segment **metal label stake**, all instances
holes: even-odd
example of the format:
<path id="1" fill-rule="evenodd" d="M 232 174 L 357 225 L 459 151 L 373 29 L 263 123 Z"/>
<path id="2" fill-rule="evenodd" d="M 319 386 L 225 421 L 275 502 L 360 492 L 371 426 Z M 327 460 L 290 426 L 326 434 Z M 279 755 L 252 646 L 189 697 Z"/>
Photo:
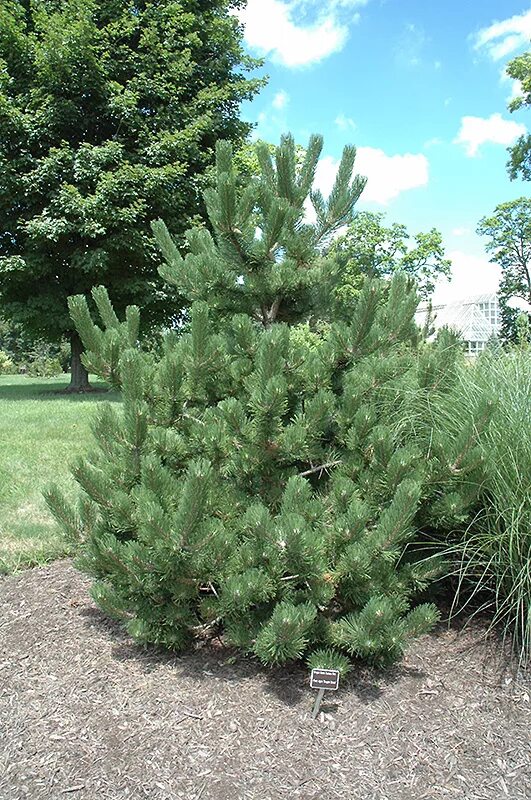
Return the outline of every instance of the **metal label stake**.
<path id="1" fill-rule="evenodd" d="M 340 674 L 338 670 L 320 669 L 312 669 L 310 679 L 310 686 L 319 690 L 313 707 L 312 716 L 313 720 L 317 717 L 324 694 L 325 690 L 330 690 L 334 691 L 338 689 L 339 685 L 339 680 Z"/>
<path id="2" fill-rule="evenodd" d="M 319 712 L 320 705 L 324 696 L 325 689 L 321 688 L 318 692 L 315 701 L 312 713 L 312 718 L 315 719 Z"/>

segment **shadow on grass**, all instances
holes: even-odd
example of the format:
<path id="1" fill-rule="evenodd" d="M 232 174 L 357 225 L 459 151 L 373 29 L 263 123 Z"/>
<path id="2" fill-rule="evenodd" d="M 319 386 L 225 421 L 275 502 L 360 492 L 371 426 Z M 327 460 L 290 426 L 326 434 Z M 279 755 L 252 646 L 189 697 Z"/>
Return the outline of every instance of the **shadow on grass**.
<path id="1" fill-rule="evenodd" d="M 4 384 L 0 383 L 0 400 L 14 401 L 19 400 L 62 400 L 72 402 L 97 401 L 117 402 L 121 400 L 119 393 L 111 389 L 105 383 L 98 381 L 91 382 L 92 392 L 80 393 L 65 393 L 64 391 L 68 385 L 67 379 L 33 381 L 30 377 L 16 383 Z"/>

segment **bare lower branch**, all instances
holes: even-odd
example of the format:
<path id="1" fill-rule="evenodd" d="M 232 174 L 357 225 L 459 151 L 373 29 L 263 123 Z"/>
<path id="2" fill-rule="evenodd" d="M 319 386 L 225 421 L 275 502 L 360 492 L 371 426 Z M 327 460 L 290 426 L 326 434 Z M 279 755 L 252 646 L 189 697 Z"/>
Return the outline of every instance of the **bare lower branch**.
<path id="1" fill-rule="evenodd" d="M 299 477 L 304 477 L 311 474 L 324 471 L 340 464 L 342 460 L 335 460 L 309 469 L 300 473 L 299 472 Z"/>

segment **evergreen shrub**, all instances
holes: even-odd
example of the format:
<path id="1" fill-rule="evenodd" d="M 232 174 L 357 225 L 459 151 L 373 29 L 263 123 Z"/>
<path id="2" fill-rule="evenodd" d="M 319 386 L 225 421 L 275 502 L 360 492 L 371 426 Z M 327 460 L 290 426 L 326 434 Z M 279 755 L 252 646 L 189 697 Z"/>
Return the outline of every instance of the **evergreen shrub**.
<path id="1" fill-rule="evenodd" d="M 286 135 L 272 157 L 267 145 L 256 146 L 261 175 L 241 180 L 234 171 L 230 144 L 218 143 L 216 183 L 205 195 L 210 226 L 188 232 L 188 254 L 182 258 L 161 220 L 152 226 L 166 262 L 162 277 L 190 302 L 185 333 L 168 332 L 160 359 L 138 346 L 139 310 L 132 306 L 120 322 L 103 288 L 93 291 L 102 324 L 93 323 L 84 297 L 71 298 L 70 311 L 86 348 L 85 367 L 122 390 L 123 413 L 107 404 L 93 425 L 99 449 L 74 467 L 81 490 L 78 507 L 71 507 L 55 488 L 48 493 L 49 506 L 78 545 L 78 564 L 95 578 L 92 593 L 100 608 L 123 621 L 134 638 L 180 650 L 197 638 L 216 633 L 267 665 L 305 658 L 311 666 L 336 666 L 344 672 L 355 657 L 383 665 L 398 659 L 411 639 L 429 630 L 438 618 L 434 605 L 418 601 L 438 570 L 435 562 L 422 560 L 412 545 L 429 526 L 451 524 L 473 501 L 483 467 L 475 421 L 464 421 L 454 440 L 410 441 L 396 423 L 414 397 L 430 403 L 454 383 L 460 350 L 453 336 L 444 332 L 434 346 L 425 346 L 413 319 L 418 299 L 412 282 L 400 273 L 390 281 L 366 280 L 348 322 L 323 317 L 318 303 L 326 262 L 321 251 L 339 227 L 348 222 L 366 181 L 354 174 L 355 148 L 346 146 L 329 199 L 311 188 L 323 141 L 314 135 L 301 162 L 291 137 Z M 316 221 L 306 221 L 309 201 Z"/>

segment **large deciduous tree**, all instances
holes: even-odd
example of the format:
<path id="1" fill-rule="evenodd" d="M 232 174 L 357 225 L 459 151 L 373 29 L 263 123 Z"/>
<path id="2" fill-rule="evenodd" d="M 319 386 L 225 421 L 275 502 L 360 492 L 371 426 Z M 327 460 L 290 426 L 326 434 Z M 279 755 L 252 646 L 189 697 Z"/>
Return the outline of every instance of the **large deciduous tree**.
<path id="1" fill-rule="evenodd" d="M 427 232 L 421 232 L 415 235 L 412 241 L 405 225 L 396 222 L 387 227 L 384 223 L 384 213 L 358 212 L 345 232 L 332 243 L 327 254 L 331 261 L 329 279 L 333 285 L 331 294 L 347 315 L 360 291 L 364 277 L 375 278 L 388 278 L 398 272 L 403 272 L 415 279 L 420 298 L 426 298 L 433 292 L 437 278 L 441 275 L 449 276 L 451 263 L 445 257 L 441 234 L 434 228 Z"/>
<path id="2" fill-rule="evenodd" d="M 502 320 L 502 337 L 508 342 L 516 339 L 516 326 L 517 312 L 506 305 L 509 298 L 519 298 L 527 303 L 531 303 L 531 199 L 523 197 L 515 200 L 498 205 L 492 216 L 482 218 L 478 224 L 477 234 L 490 237 L 485 249 L 492 254 L 491 261 L 498 264 L 502 271 L 499 292 Z"/>
<path id="3" fill-rule="evenodd" d="M 56 340 L 66 332 L 72 344 L 72 390 L 87 387 L 87 375 L 80 360 L 81 342 L 68 316 L 67 297 L 74 293 L 88 293 L 95 284 L 105 283 L 118 310 L 133 302 L 143 306 L 143 319 L 148 325 L 179 308 L 180 298 L 170 298 L 157 274 L 160 258 L 149 227 L 150 220 L 161 215 L 178 242 L 195 218 L 203 213 L 202 192 L 219 136 L 240 145 L 251 127 L 238 118 L 240 102 L 255 95 L 262 82 L 245 75 L 258 63 L 245 56 L 241 47 L 241 30 L 230 10 L 242 3 L 225 0 L 42 0 L 37 3 L 3 0 L 0 10 L 0 301 L 3 314 L 24 325 L 30 333 Z"/>

